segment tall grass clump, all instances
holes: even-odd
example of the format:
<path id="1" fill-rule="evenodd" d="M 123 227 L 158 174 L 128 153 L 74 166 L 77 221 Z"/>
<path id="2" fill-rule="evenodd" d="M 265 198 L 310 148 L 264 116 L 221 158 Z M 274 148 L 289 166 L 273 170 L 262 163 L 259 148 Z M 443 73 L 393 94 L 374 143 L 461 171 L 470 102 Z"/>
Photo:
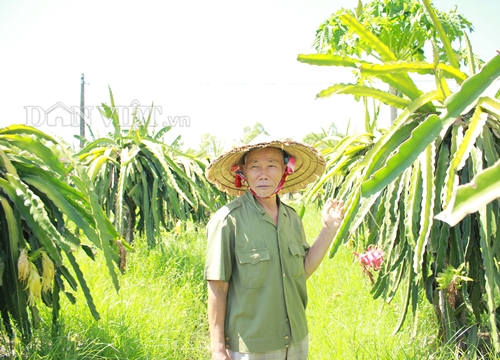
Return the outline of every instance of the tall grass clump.
<path id="1" fill-rule="evenodd" d="M 63 300 L 65 311 L 61 318 L 61 330 L 53 339 L 48 329 L 40 329 L 38 336 L 40 340 L 37 346 L 29 350 L 29 359 L 209 359 L 208 324 L 206 320 L 206 288 L 203 274 L 205 247 L 205 238 L 203 228 L 199 231 L 191 224 L 182 234 L 164 233 L 156 248 L 150 250 L 145 238 L 137 238 L 134 244 L 135 252 L 127 255 L 127 270 L 121 279 L 121 288 L 118 295 L 102 272 L 104 265 L 103 259 L 97 259 L 99 267 L 82 257 L 82 269 L 89 276 L 88 281 L 95 298 L 97 307 L 101 314 L 101 320 L 95 321 L 86 309 L 83 297 L 78 296 L 75 307 Z"/>

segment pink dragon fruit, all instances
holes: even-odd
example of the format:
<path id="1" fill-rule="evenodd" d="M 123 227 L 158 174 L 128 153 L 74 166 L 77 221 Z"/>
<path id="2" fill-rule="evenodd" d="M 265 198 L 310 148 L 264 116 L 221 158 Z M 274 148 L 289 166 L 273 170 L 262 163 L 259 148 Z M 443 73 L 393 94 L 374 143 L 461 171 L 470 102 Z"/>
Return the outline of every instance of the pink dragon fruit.
<path id="1" fill-rule="evenodd" d="M 383 252 L 378 246 L 370 245 L 367 249 L 362 251 L 360 254 L 353 252 L 353 253 L 357 258 L 362 266 L 363 270 L 369 277 L 371 282 L 373 283 L 373 275 L 370 271 L 371 268 L 376 271 L 380 270 L 383 260 Z"/>

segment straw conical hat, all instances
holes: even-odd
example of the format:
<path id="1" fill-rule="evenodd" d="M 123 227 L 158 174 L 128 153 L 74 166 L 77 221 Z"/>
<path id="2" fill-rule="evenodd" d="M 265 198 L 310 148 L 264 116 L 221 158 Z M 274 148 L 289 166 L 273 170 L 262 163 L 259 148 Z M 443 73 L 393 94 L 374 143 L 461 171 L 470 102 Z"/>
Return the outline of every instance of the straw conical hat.
<path id="1" fill-rule="evenodd" d="M 275 141 L 263 142 L 239 147 L 231 150 L 222 155 L 212 162 L 206 169 L 206 178 L 219 189 L 229 194 L 237 196 L 241 195 L 247 190 L 247 186 L 244 185 L 238 188 L 235 184 L 235 171 L 233 169 L 234 165 L 241 165 L 243 161 L 243 155 L 249 151 L 256 148 L 273 147 L 283 150 L 287 154 L 296 158 L 295 168 L 293 173 L 288 176 L 280 192 L 282 194 L 300 190 L 308 184 L 315 181 L 318 177 L 322 175 L 325 169 L 325 161 L 322 155 L 314 148 L 308 145 L 292 141 L 285 141 L 273 140 Z"/>

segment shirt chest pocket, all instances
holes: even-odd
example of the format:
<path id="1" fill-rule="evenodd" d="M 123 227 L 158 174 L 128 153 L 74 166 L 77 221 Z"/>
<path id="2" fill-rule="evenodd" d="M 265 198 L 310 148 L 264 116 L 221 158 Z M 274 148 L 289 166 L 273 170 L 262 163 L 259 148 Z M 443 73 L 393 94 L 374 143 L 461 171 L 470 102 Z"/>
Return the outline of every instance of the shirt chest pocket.
<path id="1" fill-rule="evenodd" d="M 236 252 L 239 265 L 239 273 L 241 284 L 244 288 L 256 288 L 268 285 L 271 280 L 270 274 L 268 273 L 269 269 L 270 255 L 269 251 L 266 247 L 265 249 L 240 250 Z"/>
<path id="2" fill-rule="evenodd" d="M 295 279 L 299 277 L 305 273 L 304 265 L 305 251 L 303 246 L 294 244 L 289 244 L 289 251 L 291 256 L 289 264 L 291 277 Z"/>

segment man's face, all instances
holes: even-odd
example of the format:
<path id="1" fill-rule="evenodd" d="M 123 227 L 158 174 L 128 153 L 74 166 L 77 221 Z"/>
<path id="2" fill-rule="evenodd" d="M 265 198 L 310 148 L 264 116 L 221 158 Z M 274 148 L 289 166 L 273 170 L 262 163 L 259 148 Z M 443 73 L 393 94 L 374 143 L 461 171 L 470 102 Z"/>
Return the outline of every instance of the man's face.
<path id="1" fill-rule="evenodd" d="M 250 188 L 260 197 L 268 197 L 275 191 L 284 173 L 285 168 L 283 154 L 281 150 L 271 147 L 267 147 L 260 149 L 254 149 L 247 153 L 245 163 L 241 168 Z"/>

